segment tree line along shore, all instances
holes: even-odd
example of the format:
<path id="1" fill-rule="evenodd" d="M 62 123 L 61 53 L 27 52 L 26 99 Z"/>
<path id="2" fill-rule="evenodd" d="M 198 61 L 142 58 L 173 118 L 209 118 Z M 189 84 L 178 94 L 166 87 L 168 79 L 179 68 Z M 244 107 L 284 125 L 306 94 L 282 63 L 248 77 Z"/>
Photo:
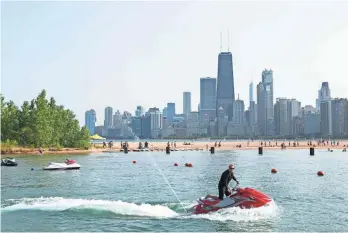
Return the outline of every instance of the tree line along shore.
<path id="1" fill-rule="evenodd" d="M 36 98 L 29 101 L 24 101 L 20 107 L 16 106 L 12 100 L 7 101 L 1 93 L 1 153 L 7 154 L 10 152 L 23 151 L 24 153 L 27 151 L 38 150 L 38 148 L 47 148 L 52 151 L 59 151 L 65 148 L 74 148 L 75 150 L 88 149 L 90 142 L 90 131 L 85 127 L 81 128 L 75 114 L 70 109 L 65 109 L 63 105 L 58 105 L 53 97 L 46 99 L 46 91 L 42 90 Z"/>
<path id="2" fill-rule="evenodd" d="M 7 101 L 1 93 L 1 154 L 39 154 L 43 153 L 54 154 L 66 154 L 89 153 L 103 151 L 108 148 L 103 147 L 103 144 L 90 143 L 90 131 L 85 127 L 80 127 L 75 114 L 70 109 L 65 109 L 63 105 L 58 105 L 53 97 L 47 99 L 47 93 L 43 89 L 36 98 L 29 101 L 24 101 L 20 107 L 16 106 L 12 100 Z M 189 145 L 181 142 L 175 142 L 175 147 L 179 149 L 205 149 L 215 146 L 217 150 L 251 149 L 261 146 L 274 149 L 281 148 L 280 144 L 283 140 L 270 141 L 266 138 L 263 145 L 261 140 L 247 141 L 236 141 L 220 140 L 221 146 L 217 146 L 211 137 L 210 141 L 190 141 Z M 341 138 L 341 144 L 336 144 L 340 139 L 333 141 L 316 145 L 317 141 L 312 141 L 313 145 L 322 148 L 344 148 L 348 146 L 348 142 Z M 288 148 L 296 148 L 298 149 L 310 147 L 308 140 L 287 140 L 286 143 L 289 143 Z M 167 146 L 167 142 L 149 142 L 150 148 L 157 149 L 163 149 Z M 139 142 L 129 142 L 130 149 L 136 149 Z M 112 149 L 121 149 L 121 144 L 116 142 Z M 172 142 L 171 147 L 173 147 L 173 139 L 168 139 Z M 293 145 L 294 142 L 300 142 Z"/>

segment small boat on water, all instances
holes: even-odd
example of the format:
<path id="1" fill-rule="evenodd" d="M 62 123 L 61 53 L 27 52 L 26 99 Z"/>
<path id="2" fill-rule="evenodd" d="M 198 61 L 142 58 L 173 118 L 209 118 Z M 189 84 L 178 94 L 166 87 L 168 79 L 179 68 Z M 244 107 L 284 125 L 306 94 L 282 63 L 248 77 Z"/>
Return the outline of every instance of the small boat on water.
<path id="1" fill-rule="evenodd" d="M 69 160 L 67 159 L 65 163 L 60 163 L 50 162 L 47 167 L 44 167 L 43 170 L 76 170 L 81 168 L 82 167 L 78 164 L 77 164 L 75 160 Z"/>
<path id="2" fill-rule="evenodd" d="M 1 159 L 1 166 L 16 166 L 19 164 L 14 160 L 16 159 L 8 157 L 4 159 Z"/>

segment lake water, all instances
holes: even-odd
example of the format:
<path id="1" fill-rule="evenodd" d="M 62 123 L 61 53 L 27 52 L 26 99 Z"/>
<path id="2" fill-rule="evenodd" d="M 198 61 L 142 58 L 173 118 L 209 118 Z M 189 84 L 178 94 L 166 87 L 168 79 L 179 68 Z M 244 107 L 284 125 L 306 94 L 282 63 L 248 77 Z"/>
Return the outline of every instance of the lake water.
<path id="1" fill-rule="evenodd" d="M 86 155 L 56 156 L 29 156 L 17 157 L 18 167 L 1 167 L 1 231 L 81 231 L 177 231 L 284 231 L 346 231 L 348 227 L 348 153 L 344 153 L 339 150 L 332 152 L 316 150 L 316 156 L 309 156 L 309 150 L 265 150 L 264 155 L 259 156 L 256 150 L 215 152 L 212 156 L 208 151 L 172 152 L 169 156 L 162 152 L 103 153 Z M 217 184 L 222 173 L 231 162 L 237 166 L 235 172 L 241 187 L 253 187 L 271 196 L 275 200 L 270 206 L 257 209 L 242 210 L 237 208 L 232 208 L 206 215 L 190 215 L 190 208 L 196 203 L 196 199 L 207 194 L 217 194 Z M 39 170 L 51 161 L 63 162 L 67 158 L 75 159 L 81 166 L 81 170 L 59 171 L 45 171 Z M 316 174 L 321 169 L 326 175 L 321 177 Z M 161 171 L 171 185 L 172 190 L 161 175 Z M 277 168 L 278 174 L 271 174 L 271 168 Z M 185 162 L 193 163 L 193 167 L 184 167 Z M 172 166 L 176 162 L 180 163 L 178 167 Z M 174 192 L 181 202 L 175 197 Z"/>

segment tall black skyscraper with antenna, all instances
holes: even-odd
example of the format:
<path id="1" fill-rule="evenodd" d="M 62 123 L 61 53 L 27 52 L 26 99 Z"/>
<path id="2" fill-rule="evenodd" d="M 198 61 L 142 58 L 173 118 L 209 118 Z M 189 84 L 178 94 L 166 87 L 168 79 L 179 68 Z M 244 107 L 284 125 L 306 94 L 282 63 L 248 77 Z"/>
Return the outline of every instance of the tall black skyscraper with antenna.
<path id="1" fill-rule="evenodd" d="M 232 58 L 232 54 L 229 50 L 229 34 L 228 37 L 228 52 L 224 52 L 220 51 L 218 58 L 218 64 L 217 87 L 217 97 L 216 102 L 217 100 L 216 111 L 221 107 L 223 108 L 228 116 L 229 121 L 231 121 L 233 116 L 233 104 L 235 99 L 234 82 L 233 67 Z"/>

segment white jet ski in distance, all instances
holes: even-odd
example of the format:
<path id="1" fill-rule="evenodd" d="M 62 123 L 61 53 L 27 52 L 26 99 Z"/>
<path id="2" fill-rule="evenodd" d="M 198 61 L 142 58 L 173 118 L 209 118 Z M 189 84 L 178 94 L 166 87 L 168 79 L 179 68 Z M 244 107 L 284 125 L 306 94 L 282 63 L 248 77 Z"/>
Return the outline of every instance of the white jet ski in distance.
<path id="1" fill-rule="evenodd" d="M 77 164 L 75 160 L 69 160 L 67 159 L 65 163 L 60 163 L 50 162 L 47 167 L 44 167 L 43 170 L 76 170 L 81 168 L 82 167 L 78 164 Z"/>

